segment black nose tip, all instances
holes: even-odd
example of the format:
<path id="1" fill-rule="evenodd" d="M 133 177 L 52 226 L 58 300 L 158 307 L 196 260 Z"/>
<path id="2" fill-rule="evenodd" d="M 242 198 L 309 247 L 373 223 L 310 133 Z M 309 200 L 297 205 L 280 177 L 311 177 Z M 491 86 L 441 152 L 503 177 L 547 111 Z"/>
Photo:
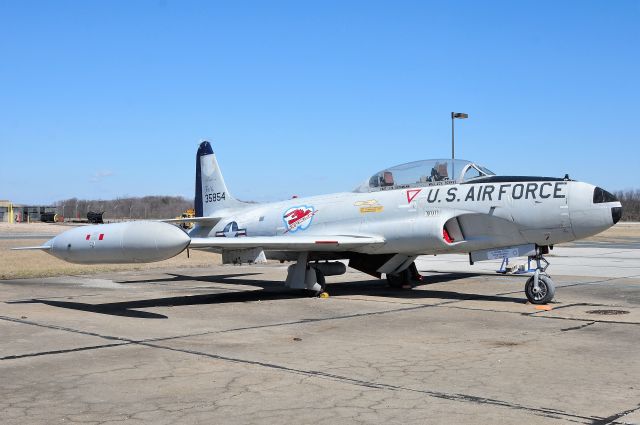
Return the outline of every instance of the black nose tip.
<path id="1" fill-rule="evenodd" d="M 612 215 L 613 223 L 616 224 L 621 219 L 622 215 L 622 207 L 612 207 Z"/>

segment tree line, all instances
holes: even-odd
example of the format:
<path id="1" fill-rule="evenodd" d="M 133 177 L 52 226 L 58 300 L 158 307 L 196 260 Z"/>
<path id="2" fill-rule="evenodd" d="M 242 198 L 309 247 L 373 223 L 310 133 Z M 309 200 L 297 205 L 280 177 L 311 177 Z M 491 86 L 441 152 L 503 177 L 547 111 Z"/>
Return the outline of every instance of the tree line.
<path id="1" fill-rule="evenodd" d="M 615 196 L 619 199 L 622 205 L 623 209 L 622 221 L 640 221 L 640 189 L 633 190 L 619 191 L 615 192 Z"/>
<path id="2" fill-rule="evenodd" d="M 73 198 L 60 201 L 55 203 L 57 214 L 61 215 L 70 220 L 77 219 L 86 219 L 88 211 L 99 212 L 104 212 L 103 220 L 107 221 L 127 219 L 164 219 L 178 217 L 189 208 L 193 208 L 194 200 L 178 196 L 146 196 L 144 197 L 124 197 L 111 200 L 90 200 Z"/>

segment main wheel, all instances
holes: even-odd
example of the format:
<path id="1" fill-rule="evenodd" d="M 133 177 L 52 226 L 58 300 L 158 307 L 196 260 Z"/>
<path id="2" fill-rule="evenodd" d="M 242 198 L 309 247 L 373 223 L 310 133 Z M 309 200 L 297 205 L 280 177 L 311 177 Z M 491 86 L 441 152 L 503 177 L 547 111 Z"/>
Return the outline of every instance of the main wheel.
<path id="1" fill-rule="evenodd" d="M 409 269 L 405 269 L 405 270 L 397 274 L 386 274 L 386 278 L 388 286 L 394 288 L 402 288 L 406 285 L 410 283 L 410 273 Z"/>
<path id="2" fill-rule="evenodd" d="M 528 279 L 525 285 L 525 293 L 529 301 L 533 304 L 546 304 L 553 300 L 555 293 L 555 287 L 553 282 L 549 276 L 542 274 L 540 274 L 538 278 L 538 285 L 539 289 L 536 293 L 534 289 L 534 278 L 533 276 Z"/>

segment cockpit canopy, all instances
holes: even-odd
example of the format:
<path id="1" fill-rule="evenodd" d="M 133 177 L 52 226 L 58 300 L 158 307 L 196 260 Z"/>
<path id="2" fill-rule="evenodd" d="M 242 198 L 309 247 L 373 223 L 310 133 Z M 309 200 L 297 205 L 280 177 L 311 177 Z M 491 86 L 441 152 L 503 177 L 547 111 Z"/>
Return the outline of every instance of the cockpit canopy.
<path id="1" fill-rule="evenodd" d="M 436 159 L 411 162 L 385 169 L 375 174 L 356 189 L 355 192 L 368 192 L 393 189 L 459 183 L 496 174 L 484 167 L 466 160 Z"/>

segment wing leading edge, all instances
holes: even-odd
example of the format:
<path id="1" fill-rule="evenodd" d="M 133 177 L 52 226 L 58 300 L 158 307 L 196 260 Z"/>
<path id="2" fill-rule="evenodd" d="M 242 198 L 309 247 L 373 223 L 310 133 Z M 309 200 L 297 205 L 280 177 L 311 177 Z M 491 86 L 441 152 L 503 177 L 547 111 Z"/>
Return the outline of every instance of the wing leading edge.
<path id="1" fill-rule="evenodd" d="M 197 238 L 192 238 L 189 247 L 196 249 L 200 248 L 203 249 L 209 248 L 218 249 L 238 249 L 261 248 L 267 250 L 290 251 L 348 251 L 352 249 L 368 246 L 385 244 L 384 238 L 380 237 L 341 235 L 320 235 L 318 236 L 268 236 L 246 237 L 227 238 L 221 237 Z"/>

